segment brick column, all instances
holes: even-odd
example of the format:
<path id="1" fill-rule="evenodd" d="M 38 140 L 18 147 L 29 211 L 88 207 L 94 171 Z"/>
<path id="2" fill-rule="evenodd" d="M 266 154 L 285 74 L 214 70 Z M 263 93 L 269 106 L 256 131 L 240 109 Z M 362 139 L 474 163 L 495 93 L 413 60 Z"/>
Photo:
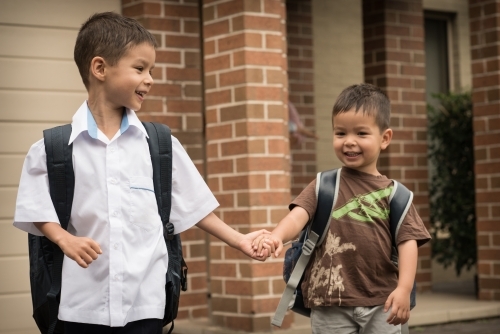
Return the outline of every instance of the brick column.
<path id="1" fill-rule="evenodd" d="M 284 0 L 251 1 L 247 0 L 204 0 L 203 13 L 207 157 L 208 183 L 221 205 L 216 213 L 227 223 L 242 233 L 261 228 L 271 229 L 287 212 L 286 207 L 290 198 L 290 186 L 288 168 L 287 89 L 284 19 Z M 282 261 L 271 259 L 264 263 L 251 260 L 218 240 L 211 239 L 210 246 L 211 316 L 214 324 L 235 330 L 252 331 L 270 331 L 270 317 L 274 311 L 284 287 L 282 276 Z"/>
<path id="2" fill-rule="evenodd" d="M 391 99 L 391 127 L 394 131 L 392 143 L 386 151 L 381 154 L 379 169 L 381 173 L 400 181 L 414 192 L 414 203 L 426 226 L 429 227 L 429 212 L 427 158 L 427 124 L 425 86 L 425 67 L 423 13 L 422 0 L 363 0 L 365 81 L 383 88 Z M 431 279 L 430 244 L 428 244 L 419 249 L 419 261 L 417 275 L 417 280 L 420 291 L 430 289 Z"/>
<path id="3" fill-rule="evenodd" d="M 203 176 L 205 166 L 203 149 L 204 141 L 202 114 L 200 41 L 200 31 L 199 9 L 197 1 L 182 0 L 168 1 L 122 0 L 122 11 L 123 15 L 135 18 L 156 36 L 158 46 L 156 53 L 156 66 L 153 72 L 155 82 L 138 115 L 142 121 L 154 121 L 166 124 L 171 128 L 174 136 L 178 138 Z M 178 319 L 208 316 L 207 295 L 207 249 L 205 233 L 195 227 L 182 234 L 184 253 L 189 268 L 188 283 L 188 291 L 181 293 Z"/>
<path id="4" fill-rule="evenodd" d="M 479 279 L 479 298 L 485 300 L 500 300 L 500 0 L 469 0 L 473 86 L 473 105 L 476 203 L 478 259 L 477 268 Z"/>
<path id="5" fill-rule="evenodd" d="M 311 0 L 286 0 L 287 22 L 288 62 L 289 94 L 289 99 L 296 107 L 305 126 L 311 130 L 315 131 L 314 88 L 313 50 L 312 17 Z M 301 143 L 297 142 L 292 136 L 290 142 L 292 173 L 292 196 L 296 196 L 316 177 L 316 145 L 314 139 L 306 139 Z"/>

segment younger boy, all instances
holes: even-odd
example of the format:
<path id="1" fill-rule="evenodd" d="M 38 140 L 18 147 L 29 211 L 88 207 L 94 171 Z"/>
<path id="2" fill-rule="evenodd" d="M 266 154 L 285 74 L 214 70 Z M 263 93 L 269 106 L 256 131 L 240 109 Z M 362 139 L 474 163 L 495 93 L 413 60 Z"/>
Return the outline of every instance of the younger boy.
<path id="1" fill-rule="evenodd" d="M 302 287 L 305 306 L 311 308 L 312 333 L 401 333 L 401 325 L 408 321 L 410 314 L 410 295 L 415 277 L 417 263 L 418 247 L 430 240 L 430 236 L 412 204 L 398 233 L 399 269 L 391 262 L 391 238 L 388 218 L 390 189 L 393 182 L 378 172 L 376 165 L 380 152 L 389 146 L 393 133 L 389 127 L 390 115 L 390 103 L 386 95 L 377 87 L 367 84 L 349 86 L 340 94 L 333 108 L 333 145 L 336 156 L 343 163 L 337 201 L 332 214 L 332 220 L 326 239 L 314 252 L 304 276 Z M 258 237 L 254 242 L 255 249 L 261 251 L 264 239 L 269 250 L 276 246 L 275 256 L 279 255 L 285 243 L 296 237 L 314 217 L 317 203 L 314 179 L 290 205 L 291 212 L 281 221 L 271 234 Z"/>
<path id="2" fill-rule="evenodd" d="M 153 85 L 152 71 L 155 64 L 156 38 L 136 21 L 111 12 L 92 15 L 81 27 L 75 45 L 75 60 L 88 93 L 88 98 L 74 114 L 69 144 L 73 144 L 73 162 L 75 177 L 75 188 L 72 211 L 68 231 L 61 229 L 49 192 L 45 149 L 43 140 L 36 142 L 29 151 L 23 167 L 16 205 L 14 226 L 36 235 L 44 235 L 59 246 L 64 253 L 59 319 L 65 321 L 65 333 L 161 333 L 165 302 L 165 274 L 168 267 L 168 256 L 157 206 L 152 178 L 153 170 L 144 127 L 135 114 Z M 195 225 L 254 258 L 262 260 L 251 247 L 251 241 L 263 231 L 244 236 L 227 226 L 213 212 L 218 203 L 177 139 L 172 136 L 172 204 L 170 220 L 175 227 L 175 233 L 180 233 Z"/>

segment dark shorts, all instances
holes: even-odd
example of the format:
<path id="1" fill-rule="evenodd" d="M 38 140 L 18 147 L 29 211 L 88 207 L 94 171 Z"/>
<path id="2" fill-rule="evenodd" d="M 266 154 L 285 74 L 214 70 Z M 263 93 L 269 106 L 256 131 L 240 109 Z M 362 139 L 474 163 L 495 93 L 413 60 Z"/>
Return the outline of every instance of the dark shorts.
<path id="1" fill-rule="evenodd" d="M 64 325 L 65 334 L 162 334 L 162 319 L 144 319 L 128 323 L 123 327 L 111 327 L 102 325 L 88 324 L 69 322 L 65 322 Z"/>

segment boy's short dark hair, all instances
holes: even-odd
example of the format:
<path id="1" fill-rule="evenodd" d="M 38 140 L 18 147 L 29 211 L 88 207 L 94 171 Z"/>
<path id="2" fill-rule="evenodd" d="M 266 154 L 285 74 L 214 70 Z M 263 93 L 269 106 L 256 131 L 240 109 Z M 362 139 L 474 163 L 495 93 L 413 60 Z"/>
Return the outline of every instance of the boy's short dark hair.
<path id="1" fill-rule="evenodd" d="M 74 50 L 74 58 L 85 86 L 88 90 L 89 82 L 89 72 L 91 60 L 97 56 L 103 57 L 110 65 L 116 64 L 126 51 L 132 47 L 144 43 L 150 43 L 155 49 L 157 45 L 155 37 L 137 21 L 113 12 L 103 12 L 92 15 L 82 26 L 77 37 Z"/>
<path id="2" fill-rule="evenodd" d="M 364 83 L 362 84 L 356 84 L 348 87 L 341 92 L 336 101 L 333 108 L 332 117 L 334 117 L 340 113 L 349 111 L 354 108 L 356 113 L 362 108 L 362 113 L 369 115 L 374 116 L 377 124 L 381 131 L 388 129 L 390 124 L 390 102 L 386 94 L 379 87 L 369 84 Z"/>

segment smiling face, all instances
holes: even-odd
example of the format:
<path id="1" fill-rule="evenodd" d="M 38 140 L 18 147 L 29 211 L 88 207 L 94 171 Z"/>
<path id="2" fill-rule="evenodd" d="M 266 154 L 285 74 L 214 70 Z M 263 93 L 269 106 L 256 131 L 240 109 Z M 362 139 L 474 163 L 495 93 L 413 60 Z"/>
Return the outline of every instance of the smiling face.
<path id="1" fill-rule="evenodd" d="M 106 100 L 111 104 L 110 108 L 117 109 L 125 107 L 136 111 L 140 109 L 146 95 L 153 84 L 153 80 L 151 73 L 155 63 L 155 50 L 153 46 L 148 43 L 143 43 L 132 47 L 114 65 L 107 65 L 103 89 L 106 96 Z"/>
<path id="2" fill-rule="evenodd" d="M 376 164 L 381 150 L 386 149 L 392 138 L 392 130 L 388 129 L 381 131 L 375 120 L 375 116 L 366 114 L 361 110 L 355 113 L 355 108 L 345 112 L 341 112 L 334 116 L 333 121 L 333 143 L 335 154 L 344 166 L 374 175 L 380 175 L 377 169 Z"/>

